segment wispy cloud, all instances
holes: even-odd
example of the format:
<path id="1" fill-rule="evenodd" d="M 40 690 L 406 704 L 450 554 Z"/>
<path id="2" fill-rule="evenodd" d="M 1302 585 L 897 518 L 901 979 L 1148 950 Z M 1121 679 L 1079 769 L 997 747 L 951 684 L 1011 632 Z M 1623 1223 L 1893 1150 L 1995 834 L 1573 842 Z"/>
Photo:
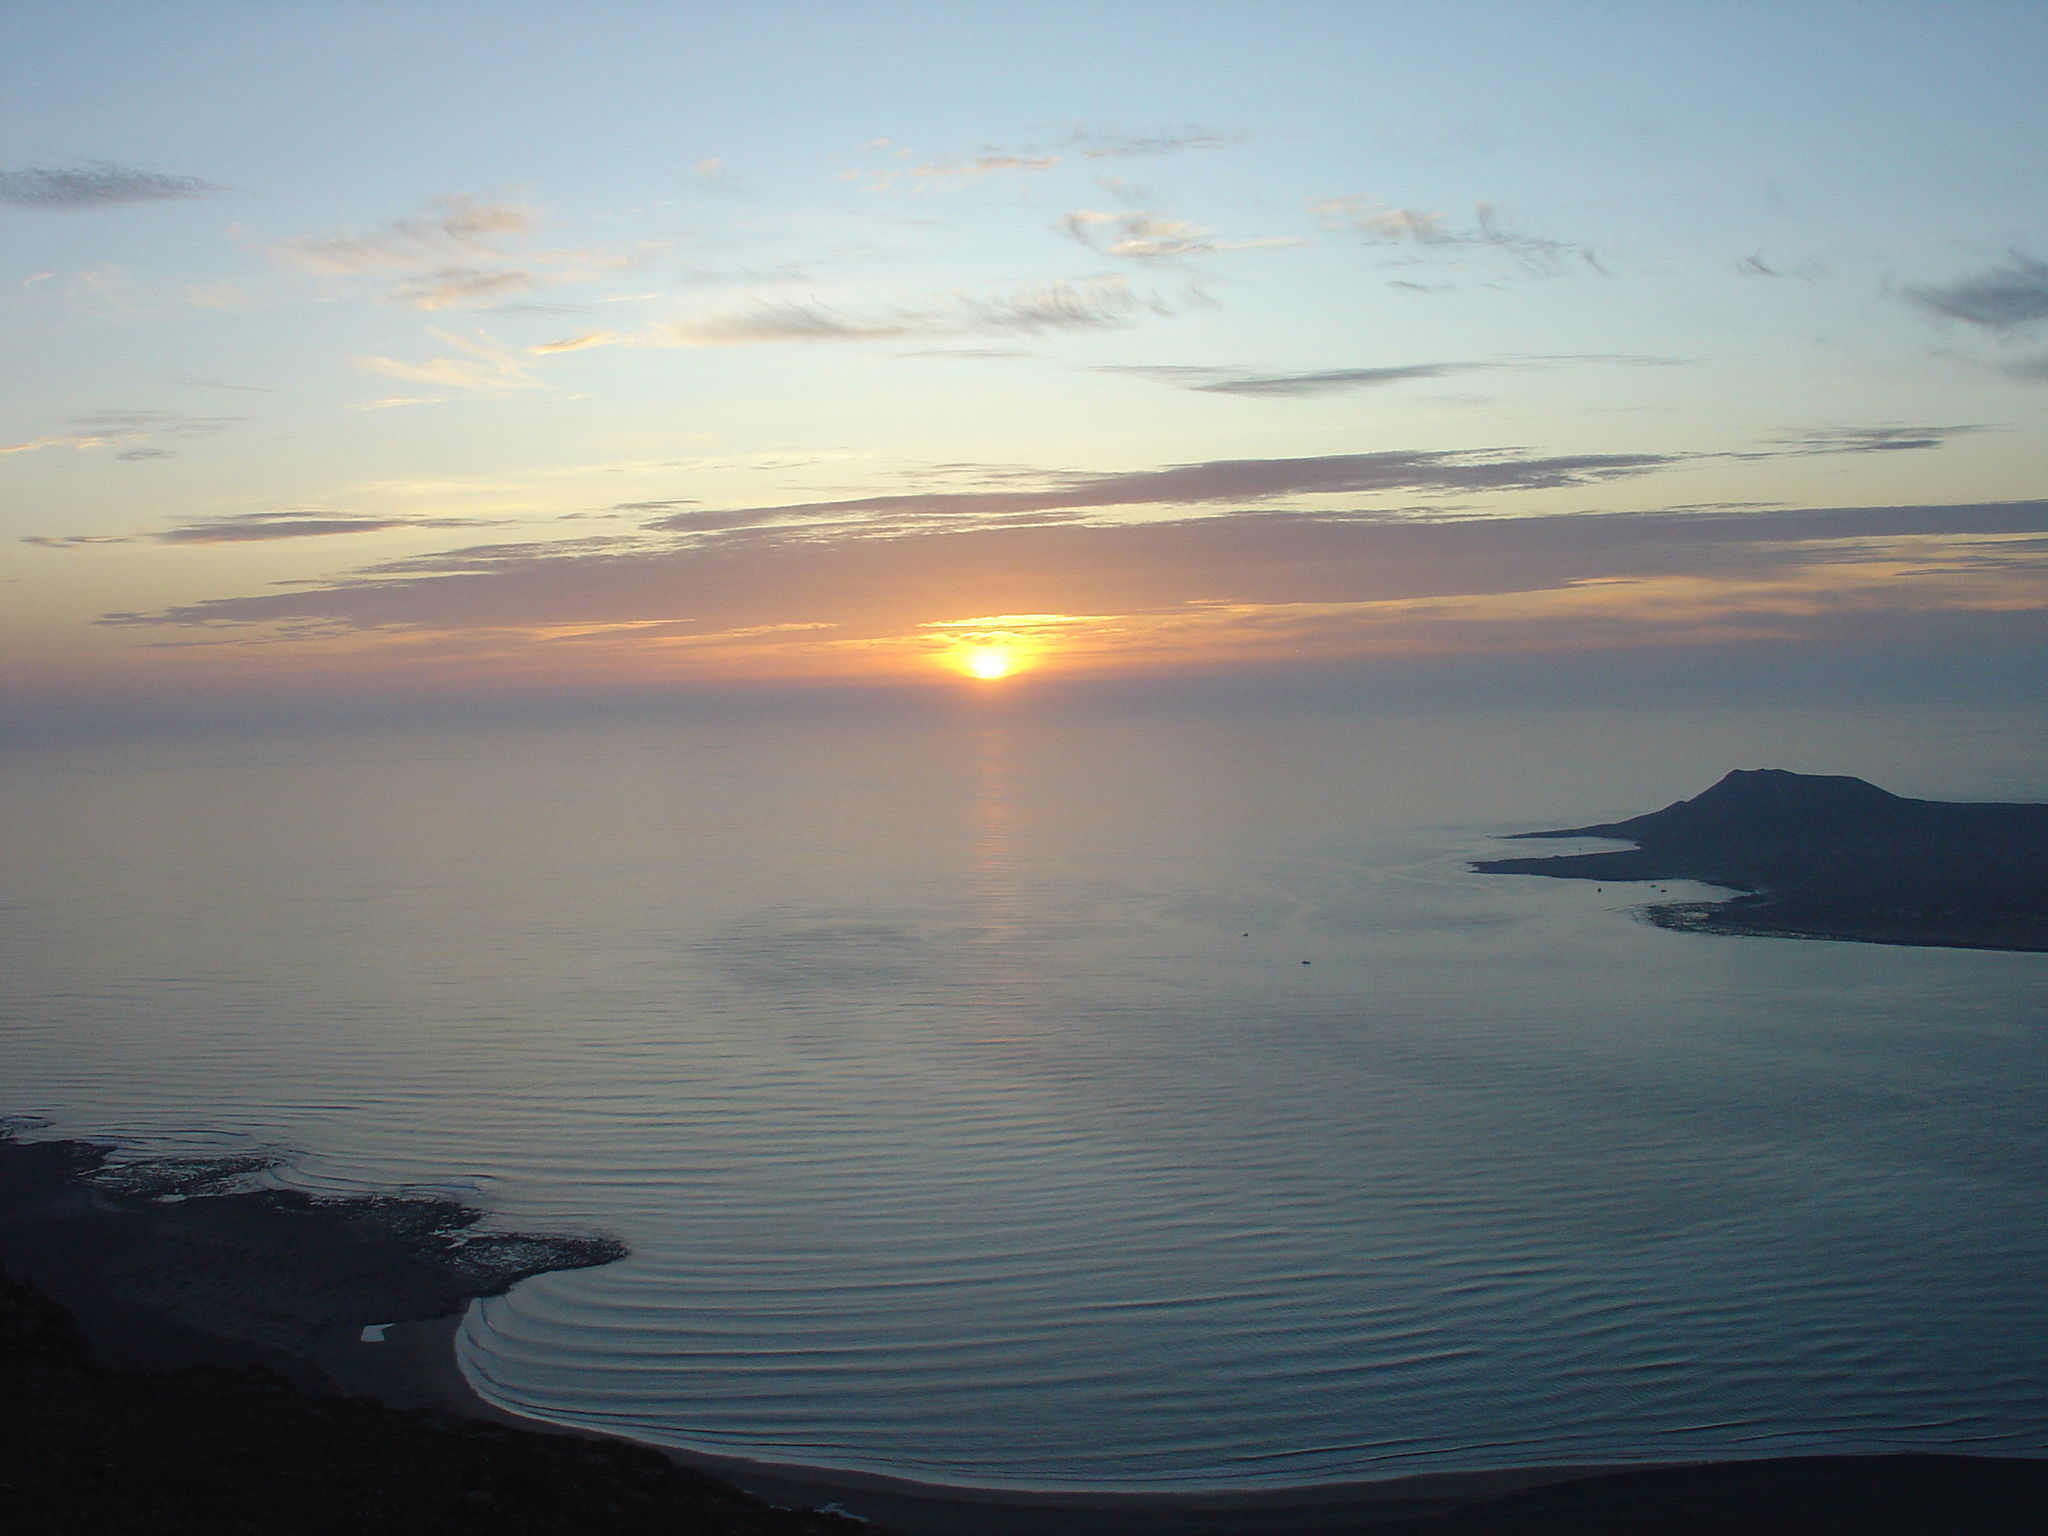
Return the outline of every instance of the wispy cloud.
<path id="1" fill-rule="evenodd" d="M 73 417 L 67 423 L 69 430 L 0 446 L 0 456 L 60 447 L 84 450 L 111 448 L 122 449 L 115 457 L 130 460 L 170 457 L 174 451 L 150 445 L 167 440 L 175 441 L 211 435 L 235 426 L 241 418 L 225 417 L 201 417 L 151 411 L 113 411 Z"/>
<path id="2" fill-rule="evenodd" d="M 540 210 L 528 204 L 480 199 L 462 193 L 434 197 L 420 216 L 393 219 L 366 232 L 334 232 L 293 237 L 277 248 L 282 256 L 306 270 L 324 273 L 351 274 L 438 265 L 473 255 L 504 258 L 513 254 L 504 247 L 508 239 L 531 232 L 539 224 Z"/>
<path id="3" fill-rule="evenodd" d="M 275 249 L 284 264 L 312 274 L 334 277 L 372 276 L 386 279 L 384 301 L 427 311 L 495 304 L 549 285 L 588 281 L 648 259 L 652 248 L 542 249 L 527 243 L 543 226 L 543 210 L 525 203 L 449 193 L 431 200 L 418 215 L 390 220 L 367 231 L 342 231 L 291 237 Z"/>
<path id="4" fill-rule="evenodd" d="M 1801 456 L 1907 451 L 1940 448 L 1953 438 L 1985 429 L 1979 425 L 1963 424 L 1939 426 L 1854 427 L 1827 429 L 1779 440 L 1780 447 L 1751 457 Z"/>
<path id="5" fill-rule="evenodd" d="M 916 151 L 880 137 L 858 146 L 863 153 L 883 155 L 897 163 L 868 168 L 852 168 L 839 173 L 841 182 L 860 183 L 870 190 L 933 190 L 1001 175 L 1048 172 L 1062 163 L 1062 155 L 1032 150 L 1012 150 L 991 145 L 972 155 L 918 158 Z"/>
<path id="6" fill-rule="evenodd" d="M 871 170 L 852 169 L 842 173 L 841 180 L 861 183 L 874 191 L 934 189 L 1006 173 L 1049 171 L 1061 163 L 1059 155 L 1026 155 L 987 153 L 963 160 L 937 160 Z"/>
<path id="7" fill-rule="evenodd" d="M 1451 258 L 1463 252 L 1492 251 L 1506 256 L 1531 275 L 1552 275 L 1567 264 L 1581 265 L 1596 272 L 1605 272 L 1590 246 L 1517 233 L 1504 228 L 1495 209 L 1485 201 L 1475 204 L 1471 225 L 1458 228 L 1442 213 L 1377 204 L 1357 194 L 1311 202 L 1308 209 L 1329 228 L 1349 231 L 1369 245 L 1402 249 L 1410 259 Z"/>
<path id="8" fill-rule="evenodd" d="M 139 202 L 194 199 L 223 190 L 196 177 L 141 171 L 95 160 L 80 167 L 64 169 L 42 168 L 0 171 L 0 202 L 17 206 L 52 209 L 80 209 Z"/>
<path id="9" fill-rule="evenodd" d="M 0 445 L 0 455 L 9 455 L 33 452 L 52 447 L 94 448 L 106 446 L 106 439 L 88 434 L 74 433 L 63 433 L 22 440 L 11 444 Z"/>
<path id="10" fill-rule="evenodd" d="M 1146 507 L 1210 508 L 1223 504 L 1258 510 L 1273 502 L 1310 497 L 1404 494 L 1426 496 L 1570 488 L 1639 477 L 1711 458 L 1760 459 L 1933 448 L 1976 427 L 1962 426 L 1846 428 L 1812 432 L 1758 450 L 1729 452 L 1543 455 L 1516 448 L 1457 451 L 1411 449 L 1308 457 L 1210 460 L 1124 472 L 1043 472 L 1014 467 L 950 466 L 938 478 L 978 482 L 980 488 L 919 490 L 884 495 L 679 513 L 647 523 L 650 532 L 696 533 L 715 515 L 723 526 L 829 527 L 850 538 L 922 528 L 1001 526 L 1017 520 L 1041 523 L 1099 522 L 1102 511 Z M 1350 510 L 1341 515 L 1373 517 L 1386 514 Z"/>
<path id="11" fill-rule="evenodd" d="M 461 518 L 416 518 L 363 516 L 314 508 L 244 514 L 187 524 L 148 533 L 127 535 L 28 536 L 21 542 L 48 548 L 71 548 L 91 545 L 148 542 L 177 545 L 238 544 L 377 532 L 398 528 L 435 530 L 500 525 L 496 520 Z"/>
<path id="12" fill-rule="evenodd" d="M 1932 312 L 2005 334 L 2030 329 L 2048 318 L 2048 264 L 2014 251 L 2006 265 L 1945 285 L 1915 285 L 1904 290 L 1909 299 Z"/>
<path id="13" fill-rule="evenodd" d="M 502 393 L 541 387 L 519 355 L 482 332 L 470 338 L 440 328 L 430 328 L 429 334 L 462 354 L 411 362 L 370 354 L 356 359 L 361 366 L 400 379 L 477 393 Z"/>
<path id="14" fill-rule="evenodd" d="M 1258 397 L 1299 397 L 1383 387 L 1394 384 L 1482 370 L 1493 365 L 1470 363 L 1430 363 L 1368 368 L 1335 369 L 1291 374 L 1256 374 L 1209 367 L 1170 365 L 1106 365 L 1094 371 L 1154 378 L 1192 391 Z"/>
<path id="15" fill-rule="evenodd" d="M 1421 244 L 1445 243 L 1453 237 L 1444 228 L 1444 215 L 1370 203 L 1357 194 L 1311 203 L 1309 211 L 1321 217 L 1334 227 L 1347 228 L 1374 242 L 1392 244 L 1407 242 Z"/>
<path id="16" fill-rule="evenodd" d="M 793 341 L 856 341 L 930 334 L 939 329 L 928 312 L 905 308 L 858 311 L 813 302 L 765 299 L 732 311 L 705 314 L 662 327 L 654 337 L 681 345 L 714 346 Z"/>
<path id="17" fill-rule="evenodd" d="M 1080 209 L 1067 215 L 1060 225 L 1070 236 L 1100 254 L 1149 261 L 1251 249 L 1299 245 L 1303 242 L 1293 237 L 1259 237 L 1217 239 L 1212 230 L 1147 209 L 1120 213 Z"/>
<path id="18" fill-rule="evenodd" d="M 1769 260 L 1761 250 L 1740 258 L 1735 265 L 1736 271 L 1745 276 L 1771 278 L 1791 278 L 1810 283 L 1818 283 L 1828 276 L 1828 269 L 1820 263 L 1811 259 L 1802 261 L 1793 267 Z"/>
<path id="19" fill-rule="evenodd" d="M 1104 474 L 1074 473 L 1049 476 L 1036 488 L 998 491 L 922 492 L 744 509 L 747 514 L 793 521 L 822 519 L 991 523 L 1030 514 L 1080 514 L 1117 507 L 1251 505 L 1287 497 L 1402 491 L 1432 493 L 1558 488 L 1647 473 L 1680 462 L 1676 457 L 1656 454 L 1528 456 L 1511 449 L 1491 452 L 1403 451 L 1296 458 L 1203 461 L 1152 470 Z M 650 523 L 651 528 L 685 531 L 689 516 Z"/>
<path id="20" fill-rule="evenodd" d="M 1261 397 L 1313 395 L 1368 388 L 1474 371 L 1485 365 L 1446 363 L 1334 370 L 1288 375 L 1260 375 L 1236 377 L 1193 386 L 1197 391 Z"/>
<path id="21" fill-rule="evenodd" d="M 386 292 L 392 302 L 427 311 L 462 307 L 481 302 L 494 302 L 533 290 L 537 285 L 534 275 L 529 271 L 510 269 L 492 271 L 475 268 L 447 268 L 410 277 L 396 284 Z"/>
<path id="22" fill-rule="evenodd" d="M 883 137 L 858 146 L 865 154 L 886 156 L 897 163 L 868 168 L 852 168 L 840 173 L 840 180 L 880 191 L 936 190 L 1004 176 L 1050 172 L 1073 158 L 1084 162 L 1120 158 L 1151 158 L 1195 150 L 1222 149 L 1245 141 L 1245 134 L 1196 126 L 1186 126 L 1137 131 L 1079 126 L 1066 130 L 1055 149 L 1040 145 L 1007 146 L 987 145 L 973 154 L 925 156 Z"/>
<path id="23" fill-rule="evenodd" d="M 1054 155 L 1024 155 L 1001 153 L 981 154 L 965 162 L 931 162 L 912 167 L 907 174 L 942 179 L 965 177 L 980 177 L 1003 172 L 1048 170 L 1059 164 L 1061 157 Z"/>
<path id="24" fill-rule="evenodd" d="M 212 544 L 258 542 L 374 532 L 398 528 L 442 529 L 497 525 L 487 520 L 459 518 L 417 519 L 412 518 L 363 516 L 313 509 L 245 514 L 182 526 L 150 535 L 155 542 L 175 544 Z"/>
<path id="25" fill-rule="evenodd" d="M 1119 128 L 1074 128 L 1065 140 L 1083 159 L 1150 158 L 1191 151 L 1225 149 L 1243 143 L 1250 137 L 1242 132 L 1209 128 L 1198 125 L 1132 131 Z"/>
<path id="26" fill-rule="evenodd" d="M 654 345 L 716 346 L 774 342 L 842 342 L 985 333 L 1026 333 L 1107 328 L 1124 325 L 1142 313 L 1171 314 L 1170 306 L 1156 296 L 1140 293 L 1123 279 L 1106 278 L 1022 286 L 1006 293 L 978 295 L 957 293 L 903 305 L 875 307 L 836 306 L 813 301 L 762 300 L 735 310 L 700 315 L 659 328 L 645 340 Z"/>
<path id="27" fill-rule="evenodd" d="M 615 344 L 622 339 L 619 333 L 607 330 L 596 330 L 536 345 L 527 349 L 531 354 L 545 355 L 570 352 Z"/>

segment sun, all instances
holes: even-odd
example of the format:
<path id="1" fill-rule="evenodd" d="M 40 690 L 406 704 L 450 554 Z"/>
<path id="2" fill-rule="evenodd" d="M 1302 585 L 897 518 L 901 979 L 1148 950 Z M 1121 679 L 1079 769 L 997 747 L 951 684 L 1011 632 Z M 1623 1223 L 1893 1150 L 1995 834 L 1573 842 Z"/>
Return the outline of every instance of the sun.
<path id="1" fill-rule="evenodd" d="M 940 655 L 939 660 L 951 670 L 982 682 L 993 682 L 1008 678 L 1031 667 L 1035 661 L 1037 647 L 1011 636 L 985 634 L 962 639 Z"/>
<path id="2" fill-rule="evenodd" d="M 1001 645 L 985 644 L 968 648 L 962 655 L 960 662 L 963 670 L 977 679 L 996 680 L 1011 674 L 1018 666 L 1018 658 L 1012 649 Z"/>
<path id="3" fill-rule="evenodd" d="M 1053 648 L 1042 635 L 1029 629 L 1021 633 L 1001 623 L 985 619 L 977 621 L 949 621 L 931 627 L 953 631 L 930 651 L 930 661 L 950 672 L 983 683 L 996 683 L 1033 671 L 1045 663 Z M 1048 617 L 1031 614 L 1034 626 L 1043 626 Z"/>

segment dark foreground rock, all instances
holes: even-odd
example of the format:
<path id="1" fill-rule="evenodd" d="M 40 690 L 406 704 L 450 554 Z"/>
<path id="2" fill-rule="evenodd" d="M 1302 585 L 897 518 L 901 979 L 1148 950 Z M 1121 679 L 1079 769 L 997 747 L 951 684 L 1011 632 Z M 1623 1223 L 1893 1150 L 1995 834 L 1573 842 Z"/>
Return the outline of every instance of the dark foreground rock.
<path id="1" fill-rule="evenodd" d="M 1373 1536 L 2037 1536 L 2048 1527 L 2048 1461 L 1905 1454 L 1789 1458 L 1613 1473 L 1534 1489 L 1436 1517 L 1379 1526 Z"/>
<path id="2" fill-rule="evenodd" d="M 856 1484 L 798 1496 L 805 1504 L 840 1497 L 875 1514 L 876 1524 L 773 1506 L 646 1447 L 601 1437 L 516 1428 L 339 1393 L 306 1350 L 341 1329 L 453 1305 L 482 1285 L 501 1289 L 549 1254 L 564 1262 L 599 1262 L 617 1247 L 594 1238 L 477 1239 L 474 1213 L 441 1201 L 378 1197 L 358 1201 L 252 1200 L 233 1184 L 261 1159 L 110 1165 L 106 1149 L 69 1141 L 23 1144 L 0 1137 L 0 1258 L 33 1260 L 80 1315 L 27 1282 L 0 1272 L 0 1532 L 15 1536 L 870 1536 L 887 1526 L 915 1536 L 2038 1536 L 2048 1529 L 2048 1461 L 1939 1456 L 1809 1457 L 1604 1473 L 1487 1473 L 1247 1495 L 1003 1495 L 909 1485 L 890 1498 Z M 120 1357 L 199 1361 L 164 1371 L 108 1359 L 102 1340 Z M 253 1279 L 221 1276 L 252 1256 Z M 298 1262 L 335 1265 L 326 1275 L 292 1270 Z M 1514 1477 L 1545 1482 L 1503 1495 Z"/>
<path id="3" fill-rule="evenodd" d="M 0 1258 L 41 1285 L 0 1272 L 0 1530 L 11 1536 L 342 1536 L 474 1533 L 496 1536 L 824 1536 L 863 1528 L 833 1516 L 777 1510 L 722 1481 L 681 1467 L 655 1450 L 612 1439 L 524 1430 L 342 1394 L 316 1361 L 337 1340 L 358 1341 L 365 1325 L 442 1317 L 537 1272 L 608 1262 L 624 1251 L 608 1238 L 475 1232 L 479 1212 L 447 1200 L 405 1195 L 320 1200 L 285 1190 L 236 1188 L 264 1158 L 114 1162 L 108 1148 L 77 1142 L 20 1143 L 0 1137 Z"/>
<path id="4" fill-rule="evenodd" d="M 1609 881 L 1694 880 L 1746 893 L 1721 902 L 1664 903 L 1643 910 L 1659 926 L 1702 932 L 1850 940 L 1891 944 L 2048 951 L 2048 805 L 1934 802 L 1899 797 L 1857 778 L 1755 770 L 1732 772 L 1701 795 L 1627 821 L 1523 834 L 1521 838 L 1604 837 L 1633 841 L 1635 850 L 1475 862 L 1476 871 Z"/>
<path id="5" fill-rule="evenodd" d="M 312 1395 L 263 1369 L 194 1367 L 158 1374 L 101 1365 L 66 1311 L 23 1282 L 0 1275 L 0 1529 L 23 1536 L 419 1536 L 461 1533 L 494 1536 L 819 1536 L 861 1529 L 849 1521 L 775 1510 L 714 1479 L 684 1470 L 651 1449 L 610 1440 L 530 1432 L 383 1405 L 368 1398 Z"/>
<path id="6" fill-rule="evenodd" d="M 478 1231 L 481 1211 L 441 1197 L 381 1194 L 325 1199 L 290 1190 L 239 1187 L 273 1160 L 261 1156 L 120 1161 L 106 1146 L 75 1141 L 21 1142 L 0 1137 L 0 1263 L 65 1300 L 100 1354 L 111 1363 L 164 1369 L 189 1364 L 259 1364 L 311 1386 L 323 1384 L 310 1359 L 335 1342 L 356 1339 L 365 1325 L 450 1317 L 476 1297 L 500 1294 L 532 1274 L 612 1262 L 626 1251 L 609 1237 Z"/>

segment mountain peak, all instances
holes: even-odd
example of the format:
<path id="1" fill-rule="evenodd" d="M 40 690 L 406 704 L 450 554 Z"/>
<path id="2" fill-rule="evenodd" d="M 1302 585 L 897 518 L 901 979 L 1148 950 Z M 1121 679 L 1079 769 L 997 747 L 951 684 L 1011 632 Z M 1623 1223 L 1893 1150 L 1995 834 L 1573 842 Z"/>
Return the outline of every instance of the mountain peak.
<path id="1" fill-rule="evenodd" d="M 1857 777 L 1841 775 L 1809 775 L 1781 769 L 1732 770 L 1712 787 L 1682 804 L 1697 806 L 1740 803 L 1747 806 L 1792 809 L 1799 807 L 1865 808 L 1897 803 L 1902 798 Z"/>

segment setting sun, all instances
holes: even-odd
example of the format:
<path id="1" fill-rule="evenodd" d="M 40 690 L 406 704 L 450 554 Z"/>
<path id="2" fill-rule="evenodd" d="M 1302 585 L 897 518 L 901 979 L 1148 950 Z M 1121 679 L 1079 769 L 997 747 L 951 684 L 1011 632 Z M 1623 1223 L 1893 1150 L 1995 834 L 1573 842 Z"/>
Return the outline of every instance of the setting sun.
<path id="1" fill-rule="evenodd" d="M 935 632 L 930 658 L 939 666 L 980 681 L 992 682 L 1037 669 L 1053 656 L 1069 648 L 1075 630 L 1095 621 L 1061 613 L 1031 612 L 929 620 L 921 628 Z"/>
<path id="2" fill-rule="evenodd" d="M 1018 666 L 1018 657 L 1011 648 L 997 645 L 982 645 L 969 648 L 961 656 L 961 665 L 968 674 L 979 679 L 994 680 L 1009 675 Z"/>

